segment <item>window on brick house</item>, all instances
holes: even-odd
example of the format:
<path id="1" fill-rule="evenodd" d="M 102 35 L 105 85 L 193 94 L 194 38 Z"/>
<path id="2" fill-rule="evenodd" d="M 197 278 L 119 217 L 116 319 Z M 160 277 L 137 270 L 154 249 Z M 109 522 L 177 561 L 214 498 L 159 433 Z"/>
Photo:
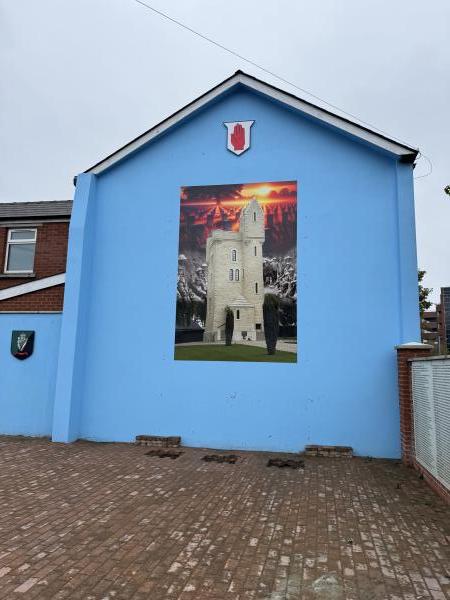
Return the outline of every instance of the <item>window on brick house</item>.
<path id="1" fill-rule="evenodd" d="M 34 268 L 34 264 L 37 229 L 11 229 L 8 231 L 5 266 L 5 273 L 32 273 Z"/>

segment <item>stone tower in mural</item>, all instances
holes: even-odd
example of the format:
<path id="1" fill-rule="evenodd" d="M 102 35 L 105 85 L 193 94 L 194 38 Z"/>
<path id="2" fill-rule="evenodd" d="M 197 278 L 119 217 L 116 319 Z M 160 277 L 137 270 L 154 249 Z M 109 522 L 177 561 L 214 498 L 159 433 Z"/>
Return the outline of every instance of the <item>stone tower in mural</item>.
<path id="1" fill-rule="evenodd" d="M 234 312 L 234 328 L 233 341 L 263 339 L 263 313 L 262 308 L 264 296 L 262 247 L 265 239 L 264 222 L 264 211 L 256 199 L 252 199 L 241 211 L 239 232 L 214 230 L 208 238 L 206 246 L 206 261 L 208 270 L 207 289 L 207 312 L 204 338 L 205 342 L 222 340 L 225 336 L 225 309 L 228 305 Z"/>

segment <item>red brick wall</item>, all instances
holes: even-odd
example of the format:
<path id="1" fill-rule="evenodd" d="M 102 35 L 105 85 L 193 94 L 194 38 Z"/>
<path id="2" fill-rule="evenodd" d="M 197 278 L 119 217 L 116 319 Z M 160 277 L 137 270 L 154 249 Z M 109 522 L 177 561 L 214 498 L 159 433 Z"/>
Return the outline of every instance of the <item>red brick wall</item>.
<path id="1" fill-rule="evenodd" d="M 400 425 L 401 443 L 402 461 L 408 465 L 412 465 L 414 449 L 413 444 L 414 439 L 413 420 L 412 386 L 411 383 L 411 364 L 408 359 L 419 357 L 423 357 L 429 355 L 432 350 L 431 346 L 418 344 L 410 347 L 406 345 L 400 346 L 397 349 L 398 380 L 400 411 Z"/>
<path id="2" fill-rule="evenodd" d="M 25 311 L 23 312 L 61 311 L 63 307 L 64 291 L 64 284 L 59 285 L 0 301 L 0 312 L 6 312 Z"/>
<path id="3" fill-rule="evenodd" d="M 16 277 L 0 278 L 0 290 L 65 272 L 66 265 L 69 222 L 49 222 L 37 226 L 37 236 L 34 269 L 35 277 Z M 60 285 L 9 299 L 0 301 L 0 311 L 62 311 L 63 303 L 64 286 Z M 0 275 L 4 273 L 8 227 L 0 227 Z"/>

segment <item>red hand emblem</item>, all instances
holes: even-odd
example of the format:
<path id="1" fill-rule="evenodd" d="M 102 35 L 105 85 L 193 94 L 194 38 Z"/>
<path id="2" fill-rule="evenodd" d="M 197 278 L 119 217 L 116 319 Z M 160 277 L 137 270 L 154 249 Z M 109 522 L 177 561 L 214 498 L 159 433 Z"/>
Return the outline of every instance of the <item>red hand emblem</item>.
<path id="1" fill-rule="evenodd" d="M 230 137 L 230 140 L 234 150 L 243 150 L 245 145 L 245 131 L 241 124 L 237 123 L 235 126 L 233 132 Z"/>

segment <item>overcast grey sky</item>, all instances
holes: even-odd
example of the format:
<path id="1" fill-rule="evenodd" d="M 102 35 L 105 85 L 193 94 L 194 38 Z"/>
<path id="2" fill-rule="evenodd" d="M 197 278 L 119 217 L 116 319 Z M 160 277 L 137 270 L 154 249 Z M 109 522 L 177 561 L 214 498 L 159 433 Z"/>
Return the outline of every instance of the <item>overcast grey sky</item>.
<path id="1" fill-rule="evenodd" d="M 0 201 L 68 199 L 73 196 L 72 177 L 240 68 L 301 96 L 299 92 L 166 21 L 132 0 L 0 0 L 0 165 Z M 419 265 L 429 272 L 425 284 L 436 288 L 450 284 L 450 197 L 443 195 L 443 187 L 450 182 L 450 2 L 446 0 L 333 0 L 229 0 L 222 2 L 207 0 L 148 0 L 148 3 L 333 104 L 400 139 L 419 147 L 432 161 L 433 174 L 415 180 L 416 212 Z M 424 175 L 430 170 L 426 160 L 420 160 L 414 175 Z"/>

